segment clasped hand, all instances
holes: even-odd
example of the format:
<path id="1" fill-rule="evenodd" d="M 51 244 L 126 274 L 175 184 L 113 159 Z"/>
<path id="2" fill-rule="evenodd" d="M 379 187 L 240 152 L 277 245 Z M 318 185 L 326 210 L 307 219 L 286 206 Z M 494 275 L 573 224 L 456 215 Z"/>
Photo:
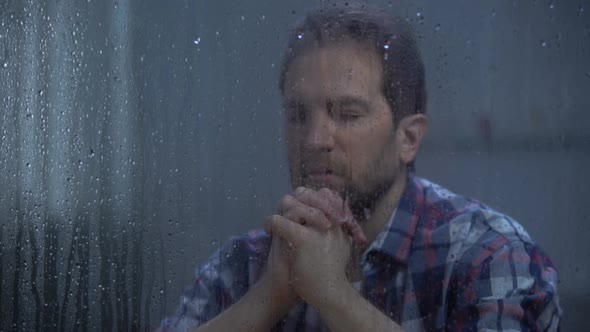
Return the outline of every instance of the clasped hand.
<path id="1" fill-rule="evenodd" d="M 336 193 L 328 189 L 315 190 L 299 186 L 292 195 L 286 195 L 280 202 L 277 214 L 270 216 L 265 223 L 265 230 L 272 235 L 272 242 L 264 278 L 269 282 L 278 300 L 294 302 L 299 297 L 313 305 L 319 305 L 333 294 L 337 294 L 339 288 L 348 281 L 347 272 L 350 268 L 353 247 L 360 248 L 365 245 L 366 239 L 362 230 L 355 221 L 347 203 Z"/>

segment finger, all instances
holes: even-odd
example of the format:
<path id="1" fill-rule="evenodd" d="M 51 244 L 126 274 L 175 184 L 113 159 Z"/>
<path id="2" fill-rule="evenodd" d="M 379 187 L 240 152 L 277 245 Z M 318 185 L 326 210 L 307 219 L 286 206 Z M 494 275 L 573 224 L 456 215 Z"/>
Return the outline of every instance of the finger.
<path id="1" fill-rule="evenodd" d="M 297 198 L 292 195 L 286 194 L 288 195 L 283 196 L 279 203 L 276 214 L 283 215 L 287 211 L 293 207 L 298 205 L 301 203 Z"/>
<path id="2" fill-rule="evenodd" d="M 284 196 L 283 196 L 279 202 L 276 214 L 283 215 L 285 211 L 286 211 L 294 205 L 294 204 L 299 201 L 293 196 L 288 194 Z"/>
<path id="3" fill-rule="evenodd" d="M 281 201 L 279 207 L 279 214 L 301 225 L 308 224 L 321 230 L 328 229 L 331 225 L 331 223 L 322 211 L 314 207 L 309 206 L 303 203 L 293 196 L 289 195 L 285 195 Z M 305 190 L 305 188 L 301 187 L 294 192 L 298 194 Z M 309 192 L 314 190 L 308 189 Z"/>
<path id="4" fill-rule="evenodd" d="M 332 225 L 341 225 L 352 238 L 354 243 L 361 245 L 366 244 L 367 239 L 360 225 L 355 221 L 351 211 L 348 206 L 348 202 L 343 200 L 338 193 L 326 188 L 323 188 L 316 192 L 316 191 L 302 187 L 298 187 L 294 193 L 294 197 L 303 203 L 317 208 L 324 212 Z"/>
<path id="5" fill-rule="evenodd" d="M 296 188 L 294 192 L 294 196 L 296 197 L 301 194 L 305 192 L 305 191 L 309 189 L 308 188 L 301 186 L 297 188 Z"/>
<path id="6" fill-rule="evenodd" d="M 285 243 L 285 240 L 281 238 L 278 234 L 273 234 L 272 226 L 273 220 L 277 220 L 280 222 L 292 222 L 287 220 L 283 217 L 279 215 L 271 215 L 265 220 L 264 224 L 264 228 L 267 233 L 271 236 L 271 246 L 276 246 L 279 252 L 283 252 L 287 254 L 292 245 L 291 243 Z"/>
<path id="7" fill-rule="evenodd" d="M 275 214 L 266 218 L 266 219 L 263 226 L 265 231 L 270 235 L 274 235 L 273 233 L 273 229 L 272 227 L 273 221 L 277 220 L 281 222 L 293 222 L 293 221 L 283 216 L 276 214 Z"/>
<path id="8" fill-rule="evenodd" d="M 308 229 L 282 216 L 278 215 L 273 215 L 269 220 L 270 227 L 272 234 L 278 236 L 287 242 L 297 247 L 301 242 L 305 240 L 306 236 L 305 235 Z"/>
<path id="9" fill-rule="evenodd" d="M 338 225 L 343 217 L 342 208 L 343 201 L 335 198 L 329 189 L 321 189 L 319 192 L 312 189 L 308 189 L 301 187 L 294 192 L 294 197 L 302 203 L 320 210 L 327 218 L 331 225 Z"/>
<path id="10" fill-rule="evenodd" d="M 284 213 L 283 216 L 288 219 L 301 225 L 305 225 L 313 227 L 320 230 L 325 230 L 331 227 L 331 223 L 323 212 L 316 208 L 305 205 L 302 203 L 300 203 L 296 206 L 295 206 Z"/>
<path id="11" fill-rule="evenodd" d="M 352 217 L 352 214 L 347 203 L 343 199 L 336 191 L 331 190 L 327 188 L 323 188 L 318 191 L 318 195 L 326 201 L 330 203 L 330 208 L 329 212 L 333 217 L 339 224 L 345 221 L 350 217 Z"/>
<path id="12" fill-rule="evenodd" d="M 354 243 L 361 246 L 365 245 L 368 241 L 364 233 L 364 232 L 360 226 L 356 221 L 347 221 L 342 224 L 342 226 L 352 238 Z"/>
<path id="13" fill-rule="evenodd" d="M 287 255 L 282 257 L 289 257 L 290 251 L 290 249 L 287 243 L 279 236 L 272 236 L 271 241 L 271 252 L 274 252 L 274 255 L 280 254 Z"/>
<path id="14" fill-rule="evenodd" d="M 264 220 L 263 227 L 266 233 L 270 235 L 272 234 L 271 224 L 270 221 L 273 217 L 275 215 L 272 215 L 268 217 Z"/>

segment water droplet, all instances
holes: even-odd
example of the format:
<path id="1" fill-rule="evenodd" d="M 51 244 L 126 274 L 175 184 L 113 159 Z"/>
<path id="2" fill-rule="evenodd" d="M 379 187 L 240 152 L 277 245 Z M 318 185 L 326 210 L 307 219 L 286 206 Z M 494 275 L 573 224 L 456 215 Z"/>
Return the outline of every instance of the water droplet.
<path id="1" fill-rule="evenodd" d="M 302 39 L 303 38 L 303 34 L 298 34 L 297 37 L 298 39 Z"/>
<path id="2" fill-rule="evenodd" d="M 417 12 L 416 15 L 417 17 L 421 17 L 422 16 L 421 12 Z"/>
<path id="3" fill-rule="evenodd" d="M 542 47 L 546 47 L 549 45 L 544 41 L 542 41 L 541 44 Z"/>
<path id="4" fill-rule="evenodd" d="M 554 9 L 554 7 L 555 7 L 553 3 L 550 3 L 549 7 L 550 9 Z"/>
<path id="5" fill-rule="evenodd" d="M 383 47 L 385 48 L 383 49 L 389 49 L 390 45 L 389 47 L 389 44 L 385 44 Z"/>
<path id="6" fill-rule="evenodd" d="M 435 31 L 440 31 L 441 27 L 440 24 L 436 24 L 435 29 Z"/>
<path id="7" fill-rule="evenodd" d="M 580 13 L 581 15 L 584 11 L 584 8 L 581 4 L 578 8 L 579 15 Z"/>
<path id="8" fill-rule="evenodd" d="M 38 93 L 39 96 L 43 96 L 44 94 L 44 90 L 39 90 Z"/>
<path id="9" fill-rule="evenodd" d="M 7 62 L 4 62 L 2 65 L 3 68 L 7 68 L 8 64 Z"/>
<path id="10" fill-rule="evenodd" d="M 199 44 L 201 40 L 199 36 L 197 39 L 193 40 L 193 42 L 196 46 L 197 45 Z"/>

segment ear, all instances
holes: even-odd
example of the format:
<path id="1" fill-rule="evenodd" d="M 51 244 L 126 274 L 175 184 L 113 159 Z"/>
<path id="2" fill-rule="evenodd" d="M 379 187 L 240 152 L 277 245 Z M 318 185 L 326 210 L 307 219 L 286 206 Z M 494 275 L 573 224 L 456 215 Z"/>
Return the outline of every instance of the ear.
<path id="1" fill-rule="evenodd" d="M 415 114 L 413 115 L 404 117 L 401 121 L 397 129 L 400 155 L 400 159 L 405 165 L 415 160 L 416 156 L 423 138 L 427 132 L 428 124 L 428 118 L 423 114 Z"/>

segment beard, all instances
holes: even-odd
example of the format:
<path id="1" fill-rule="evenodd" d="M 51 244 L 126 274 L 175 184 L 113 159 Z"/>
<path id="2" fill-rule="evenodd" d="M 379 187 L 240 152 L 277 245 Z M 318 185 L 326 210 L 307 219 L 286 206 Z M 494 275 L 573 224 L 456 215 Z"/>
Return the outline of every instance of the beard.
<path id="1" fill-rule="evenodd" d="M 372 213 L 377 205 L 390 190 L 401 173 L 401 168 L 385 156 L 391 156 L 391 153 L 386 153 L 386 149 L 390 149 L 389 145 L 384 145 L 382 151 L 371 161 L 361 166 L 362 171 L 353 179 L 352 170 L 346 166 L 346 161 L 334 157 L 330 158 L 324 155 L 315 155 L 300 153 L 295 155 L 305 157 L 289 160 L 289 171 L 292 188 L 303 186 L 316 190 L 327 188 L 337 192 L 348 205 L 355 219 L 360 222 L 364 221 L 367 217 L 367 210 Z M 324 168 L 341 179 L 335 183 L 324 183 L 313 181 L 306 175 L 310 174 L 308 167 L 315 170 Z M 374 165 L 368 168 L 367 165 Z"/>
<path id="2" fill-rule="evenodd" d="M 362 187 L 353 185 L 347 185 L 345 191 L 340 193 L 344 200 L 348 201 L 349 207 L 355 219 L 360 222 L 366 219 L 366 212 L 367 210 L 371 212 L 375 209 L 376 204 L 380 201 L 393 185 L 395 181 L 395 176 L 391 175 L 376 179 L 367 186 Z"/>
<path id="3" fill-rule="evenodd" d="M 309 182 L 303 177 L 291 178 L 293 187 L 304 186 L 316 190 L 327 188 L 338 193 L 344 202 L 347 202 L 350 209 L 355 219 L 360 222 L 366 219 L 366 210 L 372 212 L 377 204 L 390 189 L 396 180 L 395 171 L 391 170 L 384 174 L 368 176 L 361 184 L 355 182 L 347 176 L 344 180 L 344 186 L 337 188 L 328 185 L 324 185 L 317 183 Z"/>

